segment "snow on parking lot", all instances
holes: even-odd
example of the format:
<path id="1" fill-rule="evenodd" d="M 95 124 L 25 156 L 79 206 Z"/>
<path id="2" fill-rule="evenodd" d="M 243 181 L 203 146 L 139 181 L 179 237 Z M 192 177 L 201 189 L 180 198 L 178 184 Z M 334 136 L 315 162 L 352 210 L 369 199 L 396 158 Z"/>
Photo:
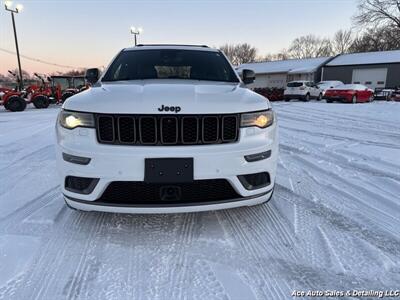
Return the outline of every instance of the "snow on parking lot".
<path id="1" fill-rule="evenodd" d="M 215 212 L 167 215 L 129 215 L 75 212 L 65 207 L 57 185 L 55 163 L 53 127 L 58 109 L 37 110 L 31 109 L 21 113 L 0 112 L 0 299 L 271 299 L 288 299 L 293 290 L 382 290 L 400 289 L 400 103 L 373 103 L 356 105 L 294 102 L 273 104 L 279 118 L 281 146 L 276 190 L 272 201 L 265 205 Z"/>

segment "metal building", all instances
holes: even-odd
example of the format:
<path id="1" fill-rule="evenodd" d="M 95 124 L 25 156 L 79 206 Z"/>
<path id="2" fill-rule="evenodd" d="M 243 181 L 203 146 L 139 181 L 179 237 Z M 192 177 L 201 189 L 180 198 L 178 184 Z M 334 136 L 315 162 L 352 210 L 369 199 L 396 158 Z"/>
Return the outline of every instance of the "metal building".
<path id="1" fill-rule="evenodd" d="M 340 55 L 328 62 L 322 69 L 322 76 L 323 80 L 339 80 L 345 83 L 362 84 L 367 86 L 373 89 L 378 88 L 391 88 L 400 87 L 400 50 L 396 50 L 392 51 L 370 52 Z"/>

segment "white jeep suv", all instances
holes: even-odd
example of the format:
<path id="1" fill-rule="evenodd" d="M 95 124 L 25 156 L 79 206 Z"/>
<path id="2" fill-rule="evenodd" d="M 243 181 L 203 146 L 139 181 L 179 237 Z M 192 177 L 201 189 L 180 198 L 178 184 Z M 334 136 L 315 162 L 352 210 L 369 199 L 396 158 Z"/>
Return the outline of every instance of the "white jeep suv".
<path id="1" fill-rule="evenodd" d="M 323 91 L 314 83 L 310 81 L 293 81 L 287 83 L 287 87 L 284 92 L 284 97 L 285 101 L 289 101 L 292 99 L 298 99 L 309 102 L 312 98 L 313 99 L 321 100 L 323 95 Z"/>
<path id="2" fill-rule="evenodd" d="M 268 201 L 273 193 L 278 154 L 277 123 L 275 115 L 268 100 L 246 88 L 244 84 L 254 82 L 254 71 L 243 70 L 243 79 L 239 78 L 225 56 L 221 51 L 202 46 L 154 45 L 139 45 L 132 48 L 123 49 L 114 59 L 101 77 L 97 69 L 88 69 L 86 79 L 93 84 L 92 88 L 69 98 L 64 104 L 57 120 L 57 162 L 60 175 L 62 192 L 68 206 L 79 210 L 127 213 L 167 213 L 201 211 L 255 205 Z"/>

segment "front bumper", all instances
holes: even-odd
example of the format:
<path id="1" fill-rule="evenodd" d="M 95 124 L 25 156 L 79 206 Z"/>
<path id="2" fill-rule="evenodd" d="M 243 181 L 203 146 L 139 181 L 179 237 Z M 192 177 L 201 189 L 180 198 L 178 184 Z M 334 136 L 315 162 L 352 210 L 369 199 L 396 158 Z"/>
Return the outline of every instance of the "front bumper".
<path id="1" fill-rule="evenodd" d="M 253 205 L 267 201 L 271 195 L 275 181 L 278 153 L 277 127 L 276 122 L 271 126 L 265 129 L 253 127 L 241 129 L 239 141 L 235 143 L 216 145 L 178 146 L 127 146 L 98 144 L 95 129 L 85 128 L 77 128 L 73 130 L 68 130 L 57 125 L 57 165 L 60 175 L 62 192 L 68 205 L 82 210 L 129 213 L 157 213 L 203 211 Z M 98 201 L 112 182 L 139 182 L 144 180 L 145 158 L 175 158 L 192 157 L 194 162 L 193 174 L 194 180 L 226 179 L 240 197 L 234 199 L 197 203 L 190 203 L 184 199 L 178 204 L 137 205 L 104 203 Z M 87 194 L 76 193 L 65 188 L 65 180 L 66 176 L 73 176 L 99 179 L 93 190 Z M 260 173 L 268 172 L 271 182 L 266 186 L 252 190 L 246 189 L 239 179 L 239 175 Z M 91 158 L 89 165 L 81 165 L 68 162 L 63 159 L 63 153 L 76 156 Z M 247 162 L 244 156 L 264 152 L 271 151 L 270 157 L 259 161 Z"/>
<path id="2" fill-rule="evenodd" d="M 284 94 L 284 99 L 290 100 L 293 99 L 305 99 L 306 95 L 306 93 L 304 94 Z"/>
<path id="3" fill-rule="evenodd" d="M 154 205 L 150 206 L 142 205 L 112 205 L 108 203 L 89 202 L 83 200 L 75 199 L 64 196 L 65 201 L 68 206 L 72 208 L 84 211 L 93 211 L 117 213 L 136 213 L 140 214 L 171 213 L 183 213 L 207 211 L 221 210 L 246 206 L 254 206 L 268 201 L 272 197 L 273 189 L 268 192 L 259 195 L 236 199 L 203 203 L 194 205 L 188 205 L 183 202 L 179 205 Z"/>
<path id="4" fill-rule="evenodd" d="M 325 96 L 324 99 L 328 100 L 326 101 L 341 102 L 352 102 L 352 98 L 351 97 L 343 96 Z"/>

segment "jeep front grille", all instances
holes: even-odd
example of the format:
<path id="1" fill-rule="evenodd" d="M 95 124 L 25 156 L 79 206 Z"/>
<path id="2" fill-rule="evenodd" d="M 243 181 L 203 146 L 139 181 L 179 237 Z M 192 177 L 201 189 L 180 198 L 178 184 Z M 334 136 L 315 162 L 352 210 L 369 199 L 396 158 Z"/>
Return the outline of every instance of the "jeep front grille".
<path id="1" fill-rule="evenodd" d="M 238 114 L 226 115 L 121 115 L 97 114 L 96 117 L 96 124 L 97 136 L 99 143 L 107 144 L 130 145 L 192 145 L 213 144 L 232 143 L 237 141 L 239 136 L 239 124 L 240 118 Z"/>

